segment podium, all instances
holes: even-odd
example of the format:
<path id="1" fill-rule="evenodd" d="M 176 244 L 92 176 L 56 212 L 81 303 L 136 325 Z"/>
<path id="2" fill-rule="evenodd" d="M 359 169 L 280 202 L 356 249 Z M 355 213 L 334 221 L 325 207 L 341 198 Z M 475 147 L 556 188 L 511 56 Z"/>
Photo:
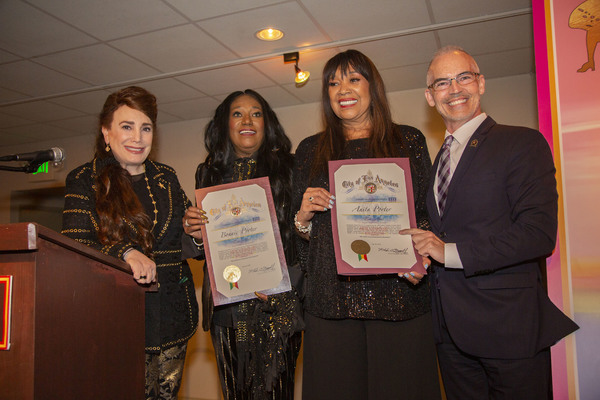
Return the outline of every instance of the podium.
<path id="1" fill-rule="evenodd" d="M 0 351 L 0 399 L 144 399 L 145 330 L 144 325 L 145 289 L 133 280 L 129 266 L 121 261 L 103 254 L 40 225 L 32 223 L 0 225 L 0 276 L 12 275 L 12 325 L 9 350 Z"/>

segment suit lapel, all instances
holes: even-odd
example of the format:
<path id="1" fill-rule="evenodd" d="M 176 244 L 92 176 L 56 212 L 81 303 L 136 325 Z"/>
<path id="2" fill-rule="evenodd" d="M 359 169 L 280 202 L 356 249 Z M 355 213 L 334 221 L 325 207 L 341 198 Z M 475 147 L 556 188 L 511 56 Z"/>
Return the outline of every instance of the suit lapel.
<path id="1" fill-rule="evenodd" d="M 462 180 L 467 172 L 479 149 L 483 144 L 489 131 L 496 123 L 491 117 L 487 117 L 475 131 L 469 140 L 457 166 L 453 174 L 448 190 L 448 194 L 445 207 L 445 214 L 450 211 L 456 192 L 460 189 Z"/>

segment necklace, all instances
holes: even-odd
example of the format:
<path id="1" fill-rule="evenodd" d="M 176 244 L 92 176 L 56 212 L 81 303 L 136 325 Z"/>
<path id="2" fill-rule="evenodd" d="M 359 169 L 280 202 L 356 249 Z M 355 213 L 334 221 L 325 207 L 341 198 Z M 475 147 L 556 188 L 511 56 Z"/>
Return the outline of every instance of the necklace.
<path id="1" fill-rule="evenodd" d="M 157 222 L 157 216 L 158 212 L 155 199 L 154 198 L 152 191 L 151 193 L 151 188 L 149 183 L 149 179 L 144 171 L 144 178 L 146 182 L 146 186 L 148 190 L 151 202 L 153 206 L 154 210 L 154 217 L 152 230 L 156 226 Z"/>

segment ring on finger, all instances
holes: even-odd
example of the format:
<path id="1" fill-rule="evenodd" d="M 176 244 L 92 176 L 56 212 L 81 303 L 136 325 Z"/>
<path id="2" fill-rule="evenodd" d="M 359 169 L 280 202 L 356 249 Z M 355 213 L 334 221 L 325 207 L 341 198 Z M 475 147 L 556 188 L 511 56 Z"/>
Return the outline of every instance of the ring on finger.
<path id="1" fill-rule="evenodd" d="M 184 221 L 184 225 L 187 227 L 188 227 L 192 226 L 188 223 L 188 219 L 185 219 Z"/>
<path id="2" fill-rule="evenodd" d="M 310 201 L 308 202 L 313 202 L 314 198 L 313 196 L 310 196 L 308 200 Z"/>

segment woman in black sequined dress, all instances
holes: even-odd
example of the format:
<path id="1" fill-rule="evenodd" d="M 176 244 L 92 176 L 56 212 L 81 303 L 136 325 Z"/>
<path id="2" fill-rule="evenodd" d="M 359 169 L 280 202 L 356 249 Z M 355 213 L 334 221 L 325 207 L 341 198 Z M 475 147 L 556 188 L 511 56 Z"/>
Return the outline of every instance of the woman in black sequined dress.
<path id="1" fill-rule="evenodd" d="M 216 357 L 223 395 L 225 399 L 293 399 L 295 365 L 301 342 L 301 330 L 303 325 L 299 300 L 294 291 L 269 296 L 259 295 L 257 299 L 219 306 L 213 305 L 208 275 L 205 268 L 203 291 L 203 327 L 205 331 L 210 330 Z M 293 157 L 290 153 L 291 144 L 275 114 L 264 98 L 254 91 L 246 90 L 230 94 L 218 107 L 205 132 L 205 143 L 208 153 L 206 160 L 198 166 L 196 173 L 196 188 L 200 188 L 265 176 L 269 177 L 283 245 L 288 266 L 294 261 L 294 235 L 290 222 L 292 186 L 291 181 Z M 204 211 L 196 207 L 190 207 L 184 218 L 184 230 L 195 239 L 197 258 L 204 258 L 200 227 L 206 221 Z"/>
<path id="2" fill-rule="evenodd" d="M 370 59 L 356 50 L 348 50 L 335 56 L 326 63 L 322 79 L 322 108 L 325 130 L 303 140 L 297 148 L 293 173 L 294 191 L 292 205 L 294 211 L 299 255 L 306 274 L 306 292 L 304 303 L 306 325 L 303 358 L 303 398 L 308 399 L 440 399 L 440 393 L 430 311 L 430 301 L 427 277 L 416 276 L 380 275 L 350 277 L 337 274 L 333 242 L 330 210 L 336 204 L 329 191 L 327 160 L 385 157 L 406 157 L 410 158 L 417 222 L 419 227 L 429 227 L 425 199 L 431 163 L 424 136 L 415 127 L 393 124 L 382 79 Z"/>

